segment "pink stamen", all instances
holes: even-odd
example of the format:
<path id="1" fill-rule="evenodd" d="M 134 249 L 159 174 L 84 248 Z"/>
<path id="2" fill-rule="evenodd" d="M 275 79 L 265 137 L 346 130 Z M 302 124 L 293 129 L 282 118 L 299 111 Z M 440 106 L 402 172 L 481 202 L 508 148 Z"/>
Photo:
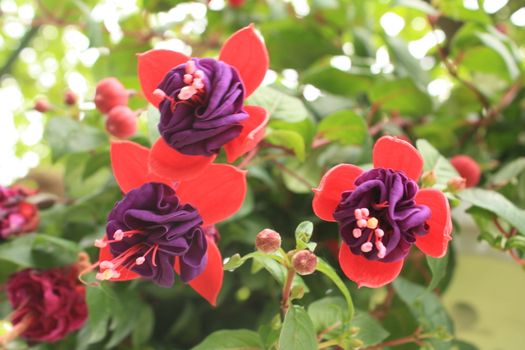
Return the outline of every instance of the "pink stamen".
<path id="1" fill-rule="evenodd" d="M 372 243 L 368 242 L 367 242 L 361 245 L 361 251 L 367 253 L 365 252 L 369 252 L 371 251 L 373 247 Z"/>
<path id="2" fill-rule="evenodd" d="M 363 219 L 363 215 L 361 209 L 355 209 L 354 214 L 354 215 L 356 219 L 356 220 L 360 220 Z"/>
<path id="3" fill-rule="evenodd" d="M 156 260 L 156 256 L 159 246 L 160 245 L 156 244 L 154 250 L 153 249 L 152 259 L 152 263 L 154 267 L 157 267 Z"/>
<path id="4" fill-rule="evenodd" d="M 196 89 L 198 90 L 203 88 L 204 86 L 204 82 L 203 84 L 202 80 L 203 79 L 197 78 L 193 80 L 193 84 L 192 86 Z"/>
<path id="5" fill-rule="evenodd" d="M 113 237 L 115 241 L 121 241 L 124 237 L 124 232 L 121 230 L 119 229 L 115 231 Z"/>
<path id="6" fill-rule="evenodd" d="M 136 264 L 137 265 L 141 265 L 145 262 L 145 258 L 146 257 L 142 256 L 140 257 L 139 257 L 135 260 Z"/>
<path id="7" fill-rule="evenodd" d="M 384 258 L 386 254 L 386 248 L 381 241 L 379 241 L 375 244 L 378 251 L 378 254 L 377 254 L 379 258 Z"/>
<path id="8" fill-rule="evenodd" d="M 353 237 L 356 238 L 360 238 L 362 234 L 362 233 L 361 229 L 357 228 L 354 228 L 352 232 L 353 233 Z"/>
<path id="9" fill-rule="evenodd" d="M 367 226 L 367 220 L 363 219 L 359 219 L 358 221 L 357 219 L 357 226 L 360 228 L 366 228 Z"/>
<path id="10" fill-rule="evenodd" d="M 184 86 L 180 91 L 177 97 L 181 100 L 188 100 L 194 95 L 198 92 L 197 91 L 194 86 Z"/>
<path id="11" fill-rule="evenodd" d="M 190 84 L 193 82 L 193 76 L 190 74 L 185 74 L 183 78 L 184 83 L 189 85 Z"/>
<path id="12" fill-rule="evenodd" d="M 101 239 L 96 239 L 94 243 L 94 246 L 98 248 L 105 248 L 107 246 L 107 242 Z"/>
<path id="13" fill-rule="evenodd" d="M 193 74 L 195 71 L 196 65 L 195 67 L 195 62 L 193 60 L 189 60 L 186 65 L 185 70 L 187 74 Z"/>
<path id="14" fill-rule="evenodd" d="M 384 231 L 382 229 L 378 228 L 375 231 L 375 233 L 378 238 L 382 238 L 384 235 Z"/>
<path id="15" fill-rule="evenodd" d="M 362 208 L 361 210 L 363 217 L 368 217 L 370 214 L 368 209 L 366 208 Z"/>
<path id="16" fill-rule="evenodd" d="M 157 98 L 162 100 L 166 98 L 166 93 L 163 91 L 159 89 L 155 89 L 152 94 Z"/>
<path id="17" fill-rule="evenodd" d="M 372 217 L 373 218 L 369 218 L 366 222 L 366 227 L 370 229 L 376 229 L 378 226 L 378 220 L 376 218 Z"/>
<path id="18" fill-rule="evenodd" d="M 195 71 L 194 76 L 195 78 L 200 79 L 202 80 L 204 77 L 204 72 L 201 70 L 199 69 Z"/>
<path id="19" fill-rule="evenodd" d="M 115 268 L 114 264 L 110 261 L 105 260 L 100 263 L 100 267 L 103 269 L 113 269 Z"/>

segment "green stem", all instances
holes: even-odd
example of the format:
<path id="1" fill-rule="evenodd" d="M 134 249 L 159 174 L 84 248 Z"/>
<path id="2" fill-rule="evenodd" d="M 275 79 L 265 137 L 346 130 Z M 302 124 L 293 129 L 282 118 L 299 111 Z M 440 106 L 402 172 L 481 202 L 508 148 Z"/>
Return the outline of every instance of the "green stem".
<path id="1" fill-rule="evenodd" d="M 37 26 L 33 26 L 25 33 L 16 49 L 11 53 L 4 64 L 0 70 L 0 78 L 6 74 L 10 73 L 13 65 L 16 61 L 21 52 L 24 48 L 28 46 L 32 39 L 38 32 L 40 26 L 36 25 Z"/>

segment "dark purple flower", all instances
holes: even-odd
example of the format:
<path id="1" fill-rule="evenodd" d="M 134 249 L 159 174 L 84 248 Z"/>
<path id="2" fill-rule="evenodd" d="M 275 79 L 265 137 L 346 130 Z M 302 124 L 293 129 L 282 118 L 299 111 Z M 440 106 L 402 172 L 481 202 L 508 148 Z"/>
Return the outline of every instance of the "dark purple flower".
<path id="1" fill-rule="evenodd" d="M 361 174 L 355 181 L 356 188 L 342 193 L 342 198 L 333 215 L 334 219 L 340 223 L 340 233 L 343 240 L 354 254 L 361 255 L 370 260 L 380 260 L 384 262 L 392 262 L 404 259 L 418 236 L 426 235 L 428 231 L 427 220 L 430 216 L 430 210 L 427 206 L 416 204 L 415 197 L 419 187 L 416 182 L 407 177 L 404 173 L 390 169 L 376 168 Z"/>
<path id="2" fill-rule="evenodd" d="M 13 187 L 9 188 L 0 186 L 0 239 L 4 239 L 10 236 L 33 231 L 37 227 L 39 222 L 38 211 L 36 206 L 26 201 L 26 199 L 31 193 L 31 191 L 20 187 Z"/>
<path id="3" fill-rule="evenodd" d="M 158 128 L 166 143 L 183 154 L 209 156 L 217 154 L 223 145 L 240 135 L 243 128 L 241 122 L 249 117 L 243 107 L 245 94 L 243 84 L 235 68 L 224 62 L 209 58 L 192 58 L 186 63 L 178 65 L 167 73 L 156 91 L 166 97 L 159 105 L 161 117 Z"/>
<path id="4" fill-rule="evenodd" d="M 175 274 L 174 270 L 175 258 L 179 257 L 181 279 L 185 282 L 189 282 L 203 272 L 207 262 L 207 242 L 202 226 L 203 221 L 196 208 L 188 204 L 182 205 L 174 190 L 165 184 L 157 183 L 147 183 L 127 193 L 123 199 L 117 203 L 108 216 L 107 231 L 107 240 L 96 242 L 99 247 L 109 244 L 110 258 L 101 257 L 100 262 L 101 272 L 97 275 L 97 279 L 118 279 L 122 273 L 129 270 L 143 277 L 151 279 L 161 286 L 168 287 L 173 285 Z"/>
<path id="5" fill-rule="evenodd" d="M 79 283 L 77 278 L 78 272 L 74 267 L 41 270 L 29 269 L 23 270 L 12 275 L 9 279 L 6 287 L 9 300 L 14 310 L 11 319 L 16 327 L 12 330 L 19 334 L 9 334 L 11 338 L 21 336 L 31 341 L 46 342 L 54 342 L 63 338 L 69 333 L 80 329 L 87 318 L 87 308 L 85 300 L 85 287 Z"/>

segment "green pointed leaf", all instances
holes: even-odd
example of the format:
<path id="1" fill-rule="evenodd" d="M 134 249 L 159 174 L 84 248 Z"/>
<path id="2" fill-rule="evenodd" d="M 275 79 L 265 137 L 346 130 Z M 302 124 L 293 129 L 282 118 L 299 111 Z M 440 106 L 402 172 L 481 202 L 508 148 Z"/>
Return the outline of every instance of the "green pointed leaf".
<path id="1" fill-rule="evenodd" d="M 346 301 L 348 311 L 347 315 L 348 319 L 346 321 L 352 319 L 354 312 L 354 307 L 353 303 L 352 298 L 348 289 L 344 283 L 333 268 L 326 262 L 323 259 L 319 258 L 318 259 L 316 270 L 322 273 L 328 277 L 338 288 L 341 292 Z"/>
<path id="2" fill-rule="evenodd" d="M 318 133 L 327 140 L 339 142 L 346 145 L 362 145 L 366 141 L 368 134 L 368 130 L 364 118 L 349 110 L 343 110 L 334 113 L 321 120 L 318 126 Z"/>
<path id="3" fill-rule="evenodd" d="M 279 349 L 294 350 L 317 350 L 317 341 L 313 323 L 304 309 L 298 306 L 292 305 L 289 309 L 285 317 L 279 339 Z"/>
<path id="4" fill-rule="evenodd" d="M 206 339 L 196 346 L 190 350 L 262 350 L 263 348 L 259 334 L 253 331 L 242 329 L 237 330 L 223 330 L 217 331 L 209 335 Z"/>

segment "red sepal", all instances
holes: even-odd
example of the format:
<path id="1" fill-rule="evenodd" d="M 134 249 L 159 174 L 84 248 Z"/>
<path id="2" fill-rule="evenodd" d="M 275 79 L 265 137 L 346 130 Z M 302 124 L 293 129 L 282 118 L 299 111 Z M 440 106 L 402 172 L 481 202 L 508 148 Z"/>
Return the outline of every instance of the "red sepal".
<path id="1" fill-rule="evenodd" d="M 188 283 L 195 291 L 207 300 L 210 304 L 214 306 L 216 305 L 216 301 L 222 286 L 224 271 L 223 272 L 222 256 L 212 237 L 207 236 L 208 250 L 207 264 L 203 273 Z M 175 264 L 175 271 L 179 274 L 179 262 L 177 257 Z"/>
<path id="2" fill-rule="evenodd" d="M 450 209 L 448 201 L 445 195 L 441 192 L 435 189 L 421 189 L 416 195 L 415 200 L 417 204 L 428 206 L 431 211 L 431 215 L 427 222 L 429 229 L 428 233 L 423 236 L 416 236 L 416 246 L 427 255 L 437 258 L 443 257 L 447 253 L 448 243 L 451 239 L 452 225 Z"/>
<path id="3" fill-rule="evenodd" d="M 399 274 L 403 265 L 403 260 L 388 263 L 377 261 L 371 261 L 359 255 L 353 254 L 347 245 L 343 243 L 341 246 L 339 253 L 339 262 L 342 269 L 346 276 L 351 280 L 357 283 L 358 287 L 367 286 L 365 287 L 375 288 L 383 286 L 393 281 Z"/>
<path id="4" fill-rule="evenodd" d="M 218 222 L 223 220 L 232 215 L 240 209 L 245 198 L 246 192 L 246 172 L 230 165 L 220 164 L 212 164 L 207 167 L 205 172 L 190 180 L 182 181 L 177 188 L 176 192 L 183 203 L 188 203 L 197 208 L 204 221 L 203 226 L 213 225 Z"/>
<path id="5" fill-rule="evenodd" d="M 121 268 L 120 270 L 119 268 L 120 276 L 117 278 L 112 278 L 111 281 L 122 281 L 133 280 L 138 278 L 142 276 L 126 268 Z M 99 258 L 99 262 L 106 261 L 104 260 L 110 261 L 114 258 L 112 254 L 111 253 L 109 244 L 105 247 L 100 249 Z"/>
<path id="6" fill-rule="evenodd" d="M 173 68 L 180 64 L 185 63 L 191 58 L 181 53 L 175 51 L 160 49 L 153 49 L 138 55 L 138 74 L 143 94 L 150 103 L 157 107 L 161 100 L 153 95 L 153 92 L 162 81 L 167 73 Z"/>
<path id="7" fill-rule="evenodd" d="M 225 144 L 224 149 L 226 153 L 228 162 L 232 163 L 241 156 L 256 147 L 259 142 L 264 138 L 266 127 L 269 121 L 269 114 L 264 108 L 257 106 L 245 106 L 244 110 L 249 114 L 249 118 L 241 122 L 243 129 L 239 136 Z"/>
<path id="8" fill-rule="evenodd" d="M 133 142 L 126 141 L 111 142 L 110 154 L 112 167 L 114 176 L 119 186 L 124 193 L 126 193 L 133 189 L 137 188 L 147 182 L 148 172 L 148 163 L 149 149 Z"/>
<path id="9" fill-rule="evenodd" d="M 236 31 L 224 44 L 220 52 L 219 59 L 235 67 L 238 71 L 245 88 L 245 98 L 247 98 L 261 83 L 264 78 L 269 66 L 269 62 L 268 53 L 264 43 L 255 32 L 253 24 Z"/>
<path id="10" fill-rule="evenodd" d="M 355 179 L 364 171 L 360 168 L 350 164 L 339 164 L 328 171 L 323 177 L 318 188 L 314 189 L 314 198 L 312 203 L 314 213 L 323 220 L 328 221 L 335 221 L 333 214 L 337 206 L 341 200 L 341 194 L 345 191 L 351 190 L 355 188 Z"/>
<path id="11" fill-rule="evenodd" d="M 421 174 L 423 167 L 423 159 L 418 150 L 409 143 L 396 137 L 384 136 L 379 139 L 376 142 L 373 149 L 373 163 L 375 168 L 384 168 L 402 171 L 410 178 L 417 181 Z"/>
<path id="12" fill-rule="evenodd" d="M 200 174 L 212 163 L 216 156 L 212 156 L 208 157 L 204 156 L 195 156 L 185 155 L 172 148 L 161 138 L 159 138 L 152 148 L 149 157 L 149 170 L 161 177 L 174 181 L 178 181 L 193 178 Z"/>

